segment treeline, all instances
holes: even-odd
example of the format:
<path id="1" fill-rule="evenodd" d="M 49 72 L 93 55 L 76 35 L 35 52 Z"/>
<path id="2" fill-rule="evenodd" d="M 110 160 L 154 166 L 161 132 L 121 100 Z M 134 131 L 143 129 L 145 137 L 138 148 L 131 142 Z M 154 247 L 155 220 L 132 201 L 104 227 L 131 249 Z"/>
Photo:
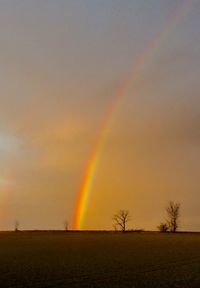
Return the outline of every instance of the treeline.
<path id="1" fill-rule="evenodd" d="M 170 201 L 167 206 L 166 209 L 166 220 L 161 222 L 160 223 L 157 228 L 161 232 L 169 232 L 176 233 L 179 227 L 180 209 L 180 203 L 176 202 Z M 129 210 L 121 210 L 113 216 L 113 227 L 115 231 L 120 231 L 124 232 L 128 231 L 127 227 L 128 223 L 131 219 L 131 216 Z M 20 227 L 19 221 L 15 221 L 14 225 L 14 229 L 17 233 L 19 230 L 19 225 Z M 64 221 L 64 230 L 66 231 L 70 231 L 69 229 L 69 225 L 68 221 Z M 140 229 L 136 231 L 143 231 Z"/>

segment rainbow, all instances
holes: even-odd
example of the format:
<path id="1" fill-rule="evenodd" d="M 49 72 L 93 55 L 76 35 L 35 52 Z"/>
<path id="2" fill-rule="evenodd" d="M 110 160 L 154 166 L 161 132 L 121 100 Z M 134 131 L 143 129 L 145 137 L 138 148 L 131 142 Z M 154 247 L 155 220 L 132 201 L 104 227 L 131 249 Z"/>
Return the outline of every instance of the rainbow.
<path id="1" fill-rule="evenodd" d="M 109 108 L 105 116 L 102 124 L 99 130 L 97 135 L 95 144 L 88 161 L 86 166 L 84 170 L 85 171 L 78 195 L 78 197 L 74 211 L 73 222 L 72 226 L 74 230 L 79 230 L 83 229 L 84 223 L 84 218 L 88 206 L 89 198 L 91 192 L 97 169 L 101 154 L 104 147 L 105 141 L 112 125 L 115 117 L 122 101 L 127 94 L 131 86 L 136 80 L 139 72 L 146 62 L 151 56 L 155 50 L 170 31 L 172 30 L 176 23 L 186 15 L 193 2 L 192 0 L 187 0 L 183 2 L 182 6 L 173 13 L 162 28 L 154 37 L 133 66 L 125 79 L 119 88 L 117 93 L 110 103 Z"/>

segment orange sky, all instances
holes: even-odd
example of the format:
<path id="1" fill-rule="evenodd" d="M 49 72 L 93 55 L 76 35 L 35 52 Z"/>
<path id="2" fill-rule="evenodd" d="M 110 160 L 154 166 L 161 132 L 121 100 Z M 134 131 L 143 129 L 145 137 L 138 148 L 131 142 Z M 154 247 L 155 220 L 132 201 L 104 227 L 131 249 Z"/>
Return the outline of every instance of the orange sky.
<path id="1" fill-rule="evenodd" d="M 165 1 L 151 0 L 147 2 L 103 0 L 101 6 L 97 0 L 91 1 L 31 1 L 27 3 L 20 1 L 0 4 L 0 36 L 1 40 L 0 61 L 0 82 L 0 204 L 1 208 L 0 229 L 12 229 L 16 218 L 23 229 L 62 229 L 66 219 L 71 223 L 85 165 L 93 147 L 97 133 L 112 97 L 116 94 L 119 84 L 153 37 L 171 15 L 180 5 L 180 1 Z M 199 199 L 200 134 L 199 87 L 200 47 L 199 16 L 200 4 L 194 3 L 192 8 L 163 40 L 142 68 L 135 84 L 131 86 L 121 106 L 109 133 L 99 163 L 85 219 L 85 229 L 112 229 L 112 215 L 120 209 L 129 209 L 132 217 L 129 228 L 156 229 L 159 222 L 165 217 L 164 208 L 169 200 L 181 201 L 182 207 L 182 229 L 193 230 L 200 230 Z"/>

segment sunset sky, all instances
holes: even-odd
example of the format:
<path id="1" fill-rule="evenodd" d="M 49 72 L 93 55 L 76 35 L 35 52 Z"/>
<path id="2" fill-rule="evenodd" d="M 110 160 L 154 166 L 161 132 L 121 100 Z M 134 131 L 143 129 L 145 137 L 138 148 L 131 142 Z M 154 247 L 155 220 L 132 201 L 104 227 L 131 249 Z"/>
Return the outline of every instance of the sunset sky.
<path id="1" fill-rule="evenodd" d="M 56 0 L 0 0 L 0 230 L 13 229 L 14 221 L 19 220 L 21 229 L 63 229 L 66 219 L 71 225 L 87 164 L 90 158 L 103 123 L 107 123 L 107 112 L 122 85 L 140 58 L 144 60 L 123 96 L 120 105 L 113 113 L 113 121 L 105 138 L 104 144 L 99 153 L 99 163 L 96 168 L 84 218 L 84 229 L 112 229 L 112 216 L 120 209 L 128 209 L 132 217 L 128 228 L 156 229 L 159 222 L 165 219 L 165 208 L 169 200 L 179 201 L 181 205 L 181 230 L 200 230 L 200 56 L 200 0 L 194 0 Z"/>

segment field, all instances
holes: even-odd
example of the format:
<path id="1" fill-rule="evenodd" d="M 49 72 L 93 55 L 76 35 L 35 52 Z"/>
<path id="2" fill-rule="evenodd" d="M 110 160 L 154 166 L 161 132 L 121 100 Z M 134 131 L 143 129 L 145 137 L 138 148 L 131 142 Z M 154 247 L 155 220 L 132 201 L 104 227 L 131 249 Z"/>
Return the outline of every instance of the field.
<path id="1" fill-rule="evenodd" d="M 89 233 L 39 232 L 2 232 L 0 235 L 0 287 L 113 287 L 182 287 L 200 287 L 200 234 L 181 233 L 177 235 L 153 233 L 148 232 L 144 233 L 129 233 L 125 234 L 111 233 Z"/>

